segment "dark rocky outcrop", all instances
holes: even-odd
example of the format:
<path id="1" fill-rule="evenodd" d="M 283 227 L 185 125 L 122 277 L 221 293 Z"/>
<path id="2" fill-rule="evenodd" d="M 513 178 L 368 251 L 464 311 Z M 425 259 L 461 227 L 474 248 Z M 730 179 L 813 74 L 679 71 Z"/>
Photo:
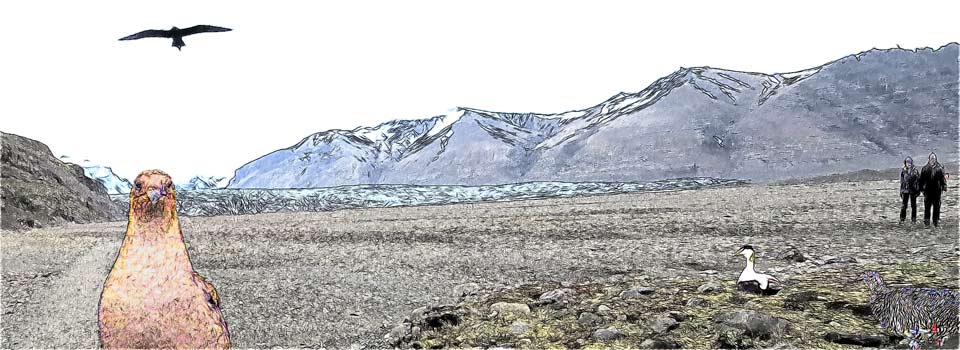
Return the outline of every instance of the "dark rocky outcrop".
<path id="1" fill-rule="evenodd" d="M 104 186 L 100 183 L 85 176 L 82 168 L 78 165 L 64 163 L 55 157 L 46 145 L 40 142 L 14 134 L 2 133 L 2 172 L 2 228 L 12 230 L 55 226 L 70 222 L 83 223 L 120 220 L 124 218 L 122 212 L 115 203 L 111 201 Z"/>
<path id="2" fill-rule="evenodd" d="M 882 347 L 896 344 L 902 338 L 889 335 L 876 335 L 854 334 L 846 334 L 835 332 L 830 332 L 824 335 L 824 339 L 833 343 L 849 345 L 855 345 L 865 347 Z"/>

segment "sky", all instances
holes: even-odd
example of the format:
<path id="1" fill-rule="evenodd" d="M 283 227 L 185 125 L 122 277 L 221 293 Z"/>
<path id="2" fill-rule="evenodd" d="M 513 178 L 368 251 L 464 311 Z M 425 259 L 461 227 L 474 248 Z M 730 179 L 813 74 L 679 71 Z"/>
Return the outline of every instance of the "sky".
<path id="1" fill-rule="evenodd" d="M 635 92 L 682 67 L 704 66 L 765 73 L 791 72 L 818 66 L 846 55 L 877 48 L 937 47 L 960 40 L 959 1 L 814 1 L 792 2 L 746 1 L 282 1 L 157 1 L 5 1 L 0 4 L 0 29 L 3 45 L 0 63 L 0 130 L 47 143 L 55 155 L 95 161 L 113 168 L 120 176 L 132 179 L 143 169 L 163 169 L 180 183 L 195 175 L 231 176 L 237 167 L 277 149 L 289 147 L 314 132 L 376 125 L 387 120 L 424 118 L 445 114 L 458 106 L 505 112 L 557 113 L 593 106 L 619 92 Z M 231 32 L 185 36 L 186 46 L 178 52 L 168 39 L 116 40 L 145 29 L 185 28 L 199 23 L 233 28 Z"/>

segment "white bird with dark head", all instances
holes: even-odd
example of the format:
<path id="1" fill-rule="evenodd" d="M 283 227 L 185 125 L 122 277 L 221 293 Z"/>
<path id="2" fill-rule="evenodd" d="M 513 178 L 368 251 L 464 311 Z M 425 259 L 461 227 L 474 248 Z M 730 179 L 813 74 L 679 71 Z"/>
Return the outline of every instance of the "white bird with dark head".
<path id="1" fill-rule="evenodd" d="M 719 147 L 723 148 L 724 146 L 724 140 L 718 136 L 714 135 L 713 137 L 718 145 Z"/>
<path id="2" fill-rule="evenodd" d="M 778 293 L 782 288 L 782 283 L 773 276 L 756 272 L 755 265 L 756 252 L 751 245 L 743 245 L 734 255 L 743 255 L 747 260 L 746 266 L 740 275 L 737 281 L 738 290 L 763 295 L 773 295 Z"/>

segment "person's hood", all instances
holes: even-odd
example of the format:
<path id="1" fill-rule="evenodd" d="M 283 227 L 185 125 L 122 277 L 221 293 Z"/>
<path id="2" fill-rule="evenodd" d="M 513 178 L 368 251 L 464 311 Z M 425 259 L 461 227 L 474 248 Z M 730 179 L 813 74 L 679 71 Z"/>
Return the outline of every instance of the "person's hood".
<path id="1" fill-rule="evenodd" d="M 937 166 L 941 163 L 939 163 L 937 155 L 935 153 L 931 152 L 929 156 L 928 154 L 928 164 L 932 165 L 933 166 Z M 929 162 L 929 157 L 932 156 L 933 156 L 933 163 Z"/>

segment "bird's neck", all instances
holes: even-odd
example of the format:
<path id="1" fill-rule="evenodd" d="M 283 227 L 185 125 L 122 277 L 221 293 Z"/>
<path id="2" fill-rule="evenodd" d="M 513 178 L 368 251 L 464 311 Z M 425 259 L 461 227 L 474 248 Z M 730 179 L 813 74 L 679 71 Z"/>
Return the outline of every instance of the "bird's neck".
<path id="1" fill-rule="evenodd" d="M 755 268 L 755 257 L 756 256 L 752 255 L 751 256 L 747 258 L 746 267 L 745 267 L 743 272 L 746 273 L 756 273 Z"/>
<path id="2" fill-rule="evenodd" d="M 147 267 L 157 264 L 174 265 L 176 269 L 192 270 L 192 265 L 189 259 L 178 219 L 174 214 L 171 218 L 149 220 L 143 222 L 131 221 L 129 225 L 116 263 L 136 265 Z"/>
<path id="3" fill-rule="evenodd" d="M 183 241 L 183 235 L 180 231 L 180 221 L 175 215 L 171 217 L 156 218 L 144 221 L 135 221 L 131 220 L 127 228 L 127 236 L 135 236 L 146 241 L 169 240 L 178 240 Z"/>
<path id="4" fill-rule="evenodd" d="M 164 211 L 155 215 L 150 215 L 144 214 L 138 217 L 131 211 L 128 220 L 127 236 L 137 236 L 146 240 L 178 239 L 182 241 L 182 235 L 180 232 L 180 225 L 176 213 L 168 212 Z"/>

